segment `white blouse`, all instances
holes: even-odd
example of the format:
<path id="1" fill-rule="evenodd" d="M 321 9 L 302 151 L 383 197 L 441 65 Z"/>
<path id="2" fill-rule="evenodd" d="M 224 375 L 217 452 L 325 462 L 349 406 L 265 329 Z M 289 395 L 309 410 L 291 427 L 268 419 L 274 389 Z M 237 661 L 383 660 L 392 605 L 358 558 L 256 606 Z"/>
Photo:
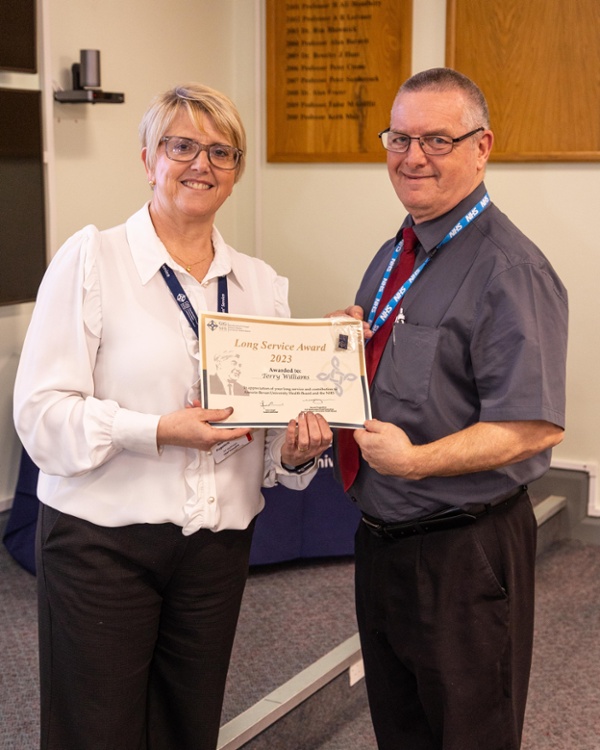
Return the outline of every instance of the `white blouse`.
<path id="1" fill-rule="evenodd" d="M 198 341 L 158 270 L 166 262 L 173 268 L 196 311 L 217 310 L 217 277 L 227 275 L 230 311 L 240 314 L 289 317 L 288 282 L 263 261 L 235 252 L 213 228 L 214 260 L 202 284 L 172 260 L 153 228 L 147 204 L 123 225 L 102 232 L 90 224 L 70 238 L 54 257 L 42 281 L 20 360 L 14 394 L 15 426 L 24 446 L 39 469 L 38 495 L 41 501 L 61 511 L 103 526 L 173 522 L 187 535 L 203 527 L 213 530 L 245 528 L 265 504 L 259 488 L 280 483 L 300 490 L 308 484 L 317 468 L 300 476 L 288 473 L 280 466 L 284 430 L 256 430 L 249 444 L 218 464 L 211 453 L 174 446 L 157 449 L 156 434 L 159 416 L 185 407 L 190 386 L 199 379 Z"/>

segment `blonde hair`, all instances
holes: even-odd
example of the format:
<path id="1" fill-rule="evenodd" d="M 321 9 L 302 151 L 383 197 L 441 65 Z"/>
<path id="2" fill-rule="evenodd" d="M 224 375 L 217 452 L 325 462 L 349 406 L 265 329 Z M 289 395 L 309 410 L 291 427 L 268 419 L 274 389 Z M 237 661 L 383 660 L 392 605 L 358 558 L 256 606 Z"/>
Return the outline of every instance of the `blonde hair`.
<path id="1" fill-rule="evenodd" d="M 147 149 L 146 162 L 150 169 L 154 167 L 160 141 L 173 121 L 180 112 L 186 112 L 196 127 L 202 131 L 202 119 L 207 116 L 212 120 L 214 127 L 228 139 L 230 143 L 242 152 L 236 170 L 235 182 L 241 179 L 245 166 L 246 138 L 245 130 L 238 111 L 232 101 L 223 93 L 202 84 L 191 83 L 170 89 L 154 98 L 144 115 L 139 126 L 139 134 L 142 147 Z"/>

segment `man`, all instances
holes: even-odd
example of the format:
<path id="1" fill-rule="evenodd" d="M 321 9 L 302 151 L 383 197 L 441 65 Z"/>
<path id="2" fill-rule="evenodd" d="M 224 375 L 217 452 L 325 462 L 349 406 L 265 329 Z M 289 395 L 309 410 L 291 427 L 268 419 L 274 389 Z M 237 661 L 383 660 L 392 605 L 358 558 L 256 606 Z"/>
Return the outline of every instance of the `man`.
<path id="1" fill-rule="evenodd" d="M 246 389 L 238 382 L 241 374 L 241 364 L 239 355 L 232 351 L 224 351 L 214 357 L 216 372 L 209 377 L 210 385 L 210 392 L 214 394 L 248 395 Z"/>
<path id="2" fill-rule="evenodd" d="M 564 427 L 567 296 L 563 285 L 542 253 L 491 203 L 482 180 L 493 142 L 486 102 L 479 88 L 461 73 L 443 68 L 418 73 L 402 85 L 392 106 L 390 128 L 381 134 L 392 185 L 409 214 L 402 225 L 416 234 L 416 256 L 407 273 L 413 272 L 394 308 L 380 292 L 394 254 L 411 258 L 409 247 L 402 251 L 401 233 L 382 247 L 367 269 L 353 306 L 343 312 L 371 322 L 366 350 L 374 418 L 361 430 L 338 433 L 338 472 L 364 515 L 356 536 L 356 584 L 357 612 L 371 713 L 380 750 L 516 750 L 520 745 L 532 653 L 536 524 L 526 485 L 548 469 L 551 449 L 561 441 Z M 375 354 L 378 339 L 385 344 L 378 367 Z M 393 295 L 403 282 L 389 279 Z"/>

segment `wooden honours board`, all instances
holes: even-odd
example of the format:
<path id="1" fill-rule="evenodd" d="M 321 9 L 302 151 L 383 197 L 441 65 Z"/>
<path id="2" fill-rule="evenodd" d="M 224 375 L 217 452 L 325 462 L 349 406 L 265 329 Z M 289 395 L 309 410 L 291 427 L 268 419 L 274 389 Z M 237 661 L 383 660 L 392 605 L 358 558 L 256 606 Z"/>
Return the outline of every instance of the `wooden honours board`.
<path id="1" fill-rule="evenodd" d="M 392 103 L 399 86 L 410 74 L 411 50 L 412 0 L 267 0 L 267 159 L 273 162 L 380 162 L 386 158 L 377 134 L 388 126 Z"/>
<path id="2" fill-rule="evenodd" d="M 504 0 L 495 3 L 478 0 L 447 0 L 447 64 L 472 78 L 484 90 L 490 110 L 491 126 L 496 136 L 491 161 L 600 161 L 600 0 Z"/>

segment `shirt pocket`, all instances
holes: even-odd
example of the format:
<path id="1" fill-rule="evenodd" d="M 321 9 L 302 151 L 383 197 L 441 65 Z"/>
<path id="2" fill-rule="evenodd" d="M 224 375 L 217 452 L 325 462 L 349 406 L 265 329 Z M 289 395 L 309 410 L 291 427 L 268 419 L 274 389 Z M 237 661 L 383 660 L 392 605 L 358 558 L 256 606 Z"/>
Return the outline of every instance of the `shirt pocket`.
<path id="1" fill-rule="evenodd" d="M 407 324 L 396 324 L 380 363 L 374 383 L 375 390 L 383 394 L 390 395 L 396 399 L 418 405 L 426 401 L 428 397 L 434 361 L 437 349 L 440 333 L 439 329 Z"/>

